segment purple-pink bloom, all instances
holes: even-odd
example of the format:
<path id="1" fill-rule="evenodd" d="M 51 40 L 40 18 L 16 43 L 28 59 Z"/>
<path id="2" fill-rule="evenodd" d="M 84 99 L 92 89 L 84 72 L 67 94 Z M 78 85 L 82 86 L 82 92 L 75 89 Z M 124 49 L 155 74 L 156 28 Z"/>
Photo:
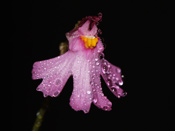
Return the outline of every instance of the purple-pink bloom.
<path id="1" fill-rule="evenodd" d="M 85 17 L 79 24 L 78 27 L 76 27 L 71 31 L 65 34 L 69 42 L 69 50 L 64 54 L 60 56 L 47 60 L 36 62 L 34 63 L 32 73 L 32 79 L 43 79 L 42 83 L 37 87 L 37 91 L 42 91 L 45 98 L 46 96 L 57 97 L 62 90 L 68 79 L 72 74 L 73 78 L 73 91 L 70 100 L 70 105 L 73 109 L 77 111 L 82 110 L 86 113 L 88 113 L 92 102 L 99 108 L 107 111 L 111 110 L 112 103 L 108 100 L 106 96 L 104 96 L 101 85 L 100 75 L 101 75 L 109 88 L 118 98 L 125 96 L 126 94 L 119 86 L 123 84 L 121 76 L 121 69 L 113 65 L 106 60 L 103 53 L 104 48 L 102 43 L 98 35 L 98 30 L 97 25 L 102 16 L 101 13 L 98 17 L 94 16 Z"/>

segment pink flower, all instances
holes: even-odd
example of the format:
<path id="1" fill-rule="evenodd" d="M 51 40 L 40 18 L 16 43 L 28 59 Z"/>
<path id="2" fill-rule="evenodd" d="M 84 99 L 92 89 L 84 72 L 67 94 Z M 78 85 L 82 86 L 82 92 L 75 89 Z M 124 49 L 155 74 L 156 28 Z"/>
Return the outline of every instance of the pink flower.
<path id="1" fill-rule="evenodd" d="M 70 104 L 73 109 L 77 111 L 82 110 L 86 113 L 88 113 L 92 102 L 99 108 L 103 109 L 103 110 L 107 111 L 111 110 L 112 103 L 108 100 L 106 96 L 104 96 L 101 85 L 100 74 L 102 76 L 110 90 L 119 98 L 126 95 L 123 91 L 119 86 L 123 84 L 121 76 L 121 70 L 104 59 L 103 50 L 104 50 L 103 45 L 98 35 L 98 30 L 97 26 L 99 19 L 100 21 L 102 16 L 101 13 L 98 17 L 94 16 L 85 17 L 79 24 L 76 28 L 66 34 L 67 38 L 69 42 L 69 50 L 64 54 L 60 56 L 47 60 L 36 62 L 34 63 L 32 73 L 32 79 L 43 79 L 42 83 L 37 87 L 37 91 L 42 91 L 45 97 L 47 96 L 56 97 L 59 95 L 67 81 L 70 76 L 73 75 L 73 84 L 74 88 L 70 100 Z"/>

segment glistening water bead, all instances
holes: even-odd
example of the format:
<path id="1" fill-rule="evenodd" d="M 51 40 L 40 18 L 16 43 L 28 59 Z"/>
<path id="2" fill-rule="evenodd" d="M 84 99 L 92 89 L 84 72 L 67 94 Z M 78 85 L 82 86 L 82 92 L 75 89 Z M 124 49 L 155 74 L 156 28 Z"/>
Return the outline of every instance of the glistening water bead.
<path id="1" fill-rule="evenodd" d="M 61 84 L 61 80 L 59 79 L 57 79 L 55 84 L 57 85 Z"/>

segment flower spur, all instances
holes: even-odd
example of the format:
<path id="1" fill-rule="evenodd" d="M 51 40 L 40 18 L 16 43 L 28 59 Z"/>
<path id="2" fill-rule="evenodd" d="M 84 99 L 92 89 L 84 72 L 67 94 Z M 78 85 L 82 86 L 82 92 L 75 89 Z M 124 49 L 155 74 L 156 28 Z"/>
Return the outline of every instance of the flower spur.
<path id="1" fill-rule="evenodd" d="M 37 91 L 42 91 L 45 97 L 47 96 L 56 97 L 59 95 L 67 81 L 72 74 L 73 78 L 73 91 L 70 100 L 70 105 L 73 109 L 77 111 L 82 110 L 86 113 L 88 113 L 90 109 L 91 103 L 94 103 L 97 107 L 106 111 L 111 110 L 112 103 L 108 100 L 106 96 L 104 96 L 101 85 L 100 74 L 104 80 L 111 91 L 119 98 L 125 96 L 127 93 L 123 91 L 120 87 L 123 83 L 121 75 L 121 69 L 113 65 L 106 60 L 103 53 L 104 48 L 102 43 L 98 35 L 98 31 L 97 25 L 103 16 L 100 12 L 99 16 L 89 16 L 82 19 L 74 29 L 66 34 L 66 36 L 69 42 L 69 50 L 64 54 L 60 56 L 47 60 L 36 62 L 34 63 L 32 73 L 32 79 L 43 79 L 42 83 L 37 87 Z"/>

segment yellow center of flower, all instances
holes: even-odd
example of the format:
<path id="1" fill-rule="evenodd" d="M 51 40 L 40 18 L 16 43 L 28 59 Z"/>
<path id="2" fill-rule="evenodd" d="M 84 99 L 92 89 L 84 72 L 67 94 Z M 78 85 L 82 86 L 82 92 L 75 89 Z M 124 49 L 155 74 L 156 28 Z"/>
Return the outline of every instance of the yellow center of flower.
<path id="1" fill-rule="evenodd" d="M 86 49 L 87 48 L 91 48 L 91 49 L 95 47 L 96 47 L 96 45 L 98 41 L 98 37 L 90 37 L 92 38 L 88 37 L 81 36 L 81 39 L 84 41 Z"/>

